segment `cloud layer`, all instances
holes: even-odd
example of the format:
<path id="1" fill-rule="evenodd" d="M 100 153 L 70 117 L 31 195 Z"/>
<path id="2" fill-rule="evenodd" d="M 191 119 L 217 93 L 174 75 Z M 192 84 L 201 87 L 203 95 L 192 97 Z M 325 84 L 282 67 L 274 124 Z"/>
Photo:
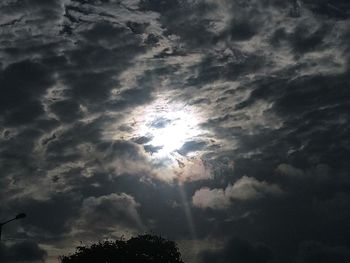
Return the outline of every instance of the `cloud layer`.
<path id="1" fill-rule="evenodd" d="M 6 242 L 1 251 L 8 262 L 33 261 L 45 259 L 49 263 L 56 262 L 56 254 L 68 252 L 76 243 L 148 231 L 152 231 L 187 244 L 185 261 L 190 262 L 207 262 L 200 255 L 207 255 L 214 262 L 241 260 L 248 262 L 312 262 L 321 256 L 327 262 L 347 260 L 350 241 L 349 223 L 350 187 L 348 158 L 350 154 L 349 105 L 350 98 L 349 43 L 350 4 L 344 0 L 249 1 L 143 0 L 69 0 L 27 1 L 7 0 L 0 3 L 0 37 L 0 197 L 3 204 L 0 208 L 1 222 L 24 210 L 29 216 L 25 219 L 4 227 L 3 235 Z M 165 143 L 174 142 L 184 126 L 188 130 L 177 149 L 160 158 L 158 154 L 166 149 Z M 151 131 L 174 127 L 180 122 L 180 128 L 157 144 Z M 20 254 L 12 252 L 22 248 L 29 252 Z"/>

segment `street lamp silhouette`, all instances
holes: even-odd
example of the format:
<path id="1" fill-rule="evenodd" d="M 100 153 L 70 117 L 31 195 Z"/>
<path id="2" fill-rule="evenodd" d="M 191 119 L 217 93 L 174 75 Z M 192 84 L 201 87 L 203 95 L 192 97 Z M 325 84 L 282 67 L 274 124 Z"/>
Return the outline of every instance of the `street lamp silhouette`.
<path id="1" fill-rule="evenodd" d="M 24 218 L 26 217 L 26 214 L 25 213 L 21 213 L 17 215 L 13 218 L 2 223 L 0 223 L 0 242 L 1 240 L 2 227 L 6 224 L 12 221 Z"/>

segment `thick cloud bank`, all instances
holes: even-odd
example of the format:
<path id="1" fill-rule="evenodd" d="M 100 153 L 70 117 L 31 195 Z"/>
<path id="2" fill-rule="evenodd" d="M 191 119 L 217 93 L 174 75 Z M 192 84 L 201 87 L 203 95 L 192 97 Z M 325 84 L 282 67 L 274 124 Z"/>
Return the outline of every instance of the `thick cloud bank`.
<path id="1" fill-rule="evenodd" d="M 8 262 L 57 262 L 57 256 L 72 250 L 74 244 L 152 231 L 179 242 L 186 262 L 286 262 L 348 262 L 350 243 L 350 181 L 349 177 L 350 135 L 349 115 L 350 89 L 350 3 L 346 0 L 219 0 L 99 0 L 5 0 L 0 2 L 0 176 L 1 222 L 22 211 L 28 214 L 27 218 L 4 226 L 2 252 Z"/>

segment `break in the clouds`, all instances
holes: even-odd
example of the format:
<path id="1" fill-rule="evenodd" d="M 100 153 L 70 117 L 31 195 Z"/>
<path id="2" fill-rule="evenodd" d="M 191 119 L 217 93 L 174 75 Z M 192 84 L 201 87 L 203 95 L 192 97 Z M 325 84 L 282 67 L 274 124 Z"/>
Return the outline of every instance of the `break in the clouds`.
<path id="1" fill-rule="evenodd" d="M 56 262 L 59 255 L 71 251 L 76 244 L 152 231 L 178 241 L 186 262 L 304 262 L 348 262 L 350 245 L 349 112 L 350 56 L 350 4 L 344 0 L 252 0 L 248 1 L 232 0 L 120 0 L 44 0 L 7 0 L 0 3 L 0 175 L 1 222 L 22 211 L 28 214 L 27 218 L 4 226 L 0 256 L 3 262 Z"/>

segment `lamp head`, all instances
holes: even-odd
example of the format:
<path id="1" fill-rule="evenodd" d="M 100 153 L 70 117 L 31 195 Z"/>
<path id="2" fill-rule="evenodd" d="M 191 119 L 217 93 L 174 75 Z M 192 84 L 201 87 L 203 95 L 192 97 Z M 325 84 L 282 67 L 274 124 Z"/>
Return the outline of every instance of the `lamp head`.
<path id="1" fill-rule="evenodd" d="M 16 215 L 15 219 L 21 219 L 26 217 L 26 214 L 25 213 L 21 213 L 17 215 Z"/>

